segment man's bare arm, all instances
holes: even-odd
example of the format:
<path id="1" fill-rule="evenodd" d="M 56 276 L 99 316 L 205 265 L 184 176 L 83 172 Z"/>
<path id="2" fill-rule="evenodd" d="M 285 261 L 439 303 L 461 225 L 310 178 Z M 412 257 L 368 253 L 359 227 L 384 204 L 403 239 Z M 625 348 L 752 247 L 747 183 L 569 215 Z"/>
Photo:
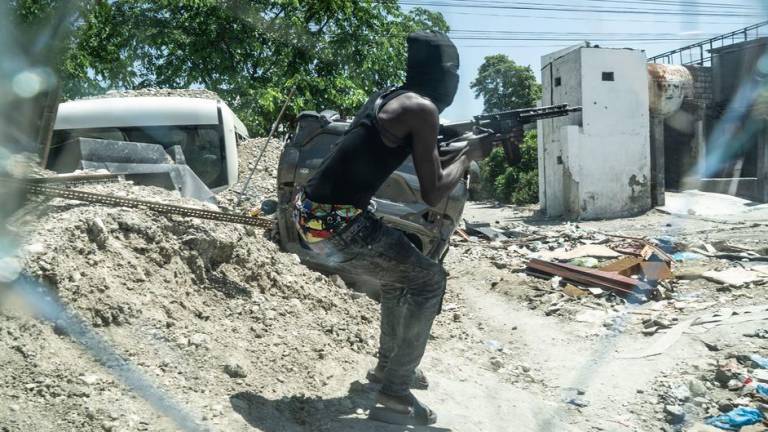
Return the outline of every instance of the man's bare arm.
<path id="1" fill-rule="evenodd" d="M 439 122 L 438 112 L 434 104 L 428 100 L 413 94 L 405 94 L 393 100 L 383 108 L 379 115 L 379 123 L 392 133 L 400 137 L 411 136 L 412 154 L 417 176 L 419 180 L 422 198 L 425 203 L 432 206 L 436 205 L 447 196 L 463 176 L 468 167 L 471 160 L 467 155 L 463 154 L 444 166 L 441 163 L 436 143 L 438 134 Z"/>

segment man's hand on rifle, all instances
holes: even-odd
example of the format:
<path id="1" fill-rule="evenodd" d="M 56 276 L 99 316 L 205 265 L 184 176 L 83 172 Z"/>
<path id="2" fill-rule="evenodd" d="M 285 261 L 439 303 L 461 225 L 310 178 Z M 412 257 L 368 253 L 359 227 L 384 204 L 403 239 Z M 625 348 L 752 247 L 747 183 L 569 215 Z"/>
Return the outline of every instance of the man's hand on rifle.
<path id="1" fill-rule="evenodd" d="M 476 127 L 473 135 L 470 136 L 467 140 L 467 149 L 465 153 L 470 160 L 480 161 L 488 157 L 501 136 L 490 130 Z"/>

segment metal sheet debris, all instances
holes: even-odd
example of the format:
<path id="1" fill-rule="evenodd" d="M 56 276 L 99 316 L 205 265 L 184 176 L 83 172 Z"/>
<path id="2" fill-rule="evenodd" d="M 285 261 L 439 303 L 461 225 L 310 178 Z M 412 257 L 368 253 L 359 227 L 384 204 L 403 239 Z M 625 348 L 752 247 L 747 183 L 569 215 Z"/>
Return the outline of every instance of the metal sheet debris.
<path id="1" fill-rule="evenodd" d="M 527 272 L 535 276 L 559 276 L 566 280 L 590 287 L 598 287 L 608 289 L 612 291 L 626 295 L 633 295 L 639 297 L 652 295 L 654 291 L 652 287 L 641 281 L 613 273 L 579 267 L 567 264 L 549 262 L 534 258 L 529 261 L 527 265 Z"/>
<path id="2" fill-rule="evenodd" d="M 736 286 L 740 286 L 757 281 L 761 277 L 760 273 L 742 268 L 731 268 L 721 271 L 707 271 L 702 274 L 703 278 L 717 283 Z"/>
<path id="3" fill-rule="evenodd" d="M 482 237 L 491 240 L 507 240 L 508 238 L 500 231 L 494 228 L 488 223 L 472 223 L 464 220 L 465 226 L 465 230 L 467 234 Z"/>

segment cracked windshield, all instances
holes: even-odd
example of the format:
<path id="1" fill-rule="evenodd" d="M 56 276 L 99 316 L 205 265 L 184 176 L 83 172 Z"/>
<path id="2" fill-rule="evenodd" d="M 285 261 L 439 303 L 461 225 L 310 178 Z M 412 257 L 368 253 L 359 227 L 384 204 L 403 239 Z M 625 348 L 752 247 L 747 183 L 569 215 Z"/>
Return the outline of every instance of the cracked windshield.
<path id="1" fill-rule="evenodd" d="M 0 432 L 262 431 L 267 432 L 768 432 L 768 1 L 743 0 L 5 0 L 0 9 Z"/>

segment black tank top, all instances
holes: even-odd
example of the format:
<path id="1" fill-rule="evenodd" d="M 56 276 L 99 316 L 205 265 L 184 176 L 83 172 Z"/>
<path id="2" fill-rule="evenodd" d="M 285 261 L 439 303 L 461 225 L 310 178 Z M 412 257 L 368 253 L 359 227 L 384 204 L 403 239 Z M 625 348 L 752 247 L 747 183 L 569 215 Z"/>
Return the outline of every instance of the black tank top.
<path id="1" fill-rule="evenodd" d="M 401 89 L 396 89 L 378 92 L 372 95 L 359 111 L 348 129 L 338 142 L 336 150 L 325 159 L 316 173 L 310 178 L 305 186 L 305 193 L 310 200 L 319 203 L 330 204 L 353 205 L 361 210 L 367 208 L 372 197 L 384 182 L 405 160 L 410 154 L 412 149 L 409 138 L 405 143 L 395 147 L 390 147 L 383 142 L 376 118 L 379 109 L 395 97 L 407 92 Z"/>

